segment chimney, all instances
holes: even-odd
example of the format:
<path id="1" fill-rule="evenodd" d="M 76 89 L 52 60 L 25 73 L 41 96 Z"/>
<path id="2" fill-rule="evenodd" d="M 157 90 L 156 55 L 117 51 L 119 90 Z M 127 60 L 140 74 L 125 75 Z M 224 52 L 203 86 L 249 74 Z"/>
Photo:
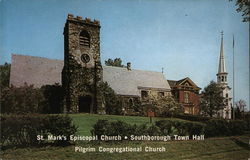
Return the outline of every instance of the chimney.
<path id="1" fill-rule="evenodd" d="M 127 65 L 127 70 L 131 70 L 131 62 L 128 62 Z"/>

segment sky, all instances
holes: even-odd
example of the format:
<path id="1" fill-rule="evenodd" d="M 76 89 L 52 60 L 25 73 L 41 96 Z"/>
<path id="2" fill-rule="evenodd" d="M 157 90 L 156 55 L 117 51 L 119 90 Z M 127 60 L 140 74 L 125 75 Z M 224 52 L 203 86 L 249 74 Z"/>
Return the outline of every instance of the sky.
<path id="1" fill-rule="evenodd" d="M 131 62 L 134 69 L 157 71 L 161 72 L 163 67 L 166 79 L 173 80 L 179 80 L 186 77 L 191 78 L 202 90 L 212 80 L 216 81 L 216 76 L 218 69 L 221 36 L 220 33 L 223 29 L 224 35 L 224 50 L 228 75 L 229 86 L 233 88 L 233 54 L 232 43 L 234 34 L 235 42 L 235 100 L 244 99 L 247 103 L 247 109 L 249 106 L 249 23 L 243 23 L 241 13 L 237 13 L 235 3 L 227 0 L 20 0 L 0 0 L 0 41 L 1 45 L 0 52 L 0 64 L 7 62 L 11 62 L 11 53 L 35 56 L 64 60 L 64 52 L 63 29 L 68 13 L 80 16 L 99 20 L 101 25 L 101 55 L 102 65 L 109 58 L 121 58 L 124 64 Z"/>

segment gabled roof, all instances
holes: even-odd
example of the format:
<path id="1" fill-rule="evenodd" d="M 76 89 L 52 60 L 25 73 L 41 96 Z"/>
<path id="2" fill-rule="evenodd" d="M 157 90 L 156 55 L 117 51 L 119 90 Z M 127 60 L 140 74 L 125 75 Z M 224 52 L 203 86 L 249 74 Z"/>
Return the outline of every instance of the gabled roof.
<path id="1" fill-rule="evenodd" d="M 38 57 L 13 54 L 12 53 L 12 58 L 10 74 L 10 84 L 11 84 L 18 87 L 23 86 L 25 82 L 29 85 L 34 85 L 34 87 L 40 87 L 43 85 L 49 84 L 53 84 L 57 83 L 61 84 L 61 72 L 64 64 L 62 60 L 53 60 L 51 59 Z"/>
<path id="2" fill-rule="evenodd" d="M 40 87 L 47 84 L 51 85 L 56 83 L 61 84 L 61 73 L 63 68 L 64 62 L 61 60 L 54 60 L 45 58 L 30 56 L 19 55 L 13 54 L 12 56 L 12 60 L 10 78 L 10 84 L 17 86 L 23 86 L 25 82 L 29 85 L 34 85 L 34 87 Z M 115 92 L 120 95 L 140 96 L 140 88 L 147 88 L 166 91 L 170 91 L 170 87 L 167 81 L 162 73 L 158 72 L 139 70 L 129 70 L 126 68 L 107 66 L 103 66 L 103 81 L 106 81 Z"/>
<path id="3" fill-rule="evenodd" d="M 185 77 L 187 78 L 184 78 L 180 80 L 177 81 L 173 80 L 168 80 L 168 84 L 169 83 L 171 88 L 185 85 L 186 83 L 190 84 L 193 88 L 200 89 L 202 88 L 199 88 L 189 77 Z"/>
<path id="4" fill-rule="evenodd" d="M 173 80 L 167 80 L 170 86 L 170 87 L 174 87 L 177 83 L 177 81 Z"/>
<path id="5" fill-rule="evenodd" d="M 124 95 L 129 95 L 140 96 L 140 92 L 139 89 L 142 88 L 146 88 L 169 91 L 171 90 L 170 87 L 163 74 L 159 72 L 148 71 L 140 70 L 134 70 L 136 69 L 128 70 L 127 68 L 115 67 L 107 66 L 103 66 L 103 81 L 107 81 L 111 88 L 115 90 L 117 94 Z"/>

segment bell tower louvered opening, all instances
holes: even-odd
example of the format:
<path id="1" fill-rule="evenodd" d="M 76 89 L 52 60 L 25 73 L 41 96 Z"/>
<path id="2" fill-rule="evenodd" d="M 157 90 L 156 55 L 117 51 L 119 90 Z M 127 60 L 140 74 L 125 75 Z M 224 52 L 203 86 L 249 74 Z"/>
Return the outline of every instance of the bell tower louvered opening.
<path id="1" fill-rule="evenodd" d="M 79 42 L 80 46 L 86 47 L 90 47 L 90 37 L 87 31 L 81 31 L 79 38 Z"/>

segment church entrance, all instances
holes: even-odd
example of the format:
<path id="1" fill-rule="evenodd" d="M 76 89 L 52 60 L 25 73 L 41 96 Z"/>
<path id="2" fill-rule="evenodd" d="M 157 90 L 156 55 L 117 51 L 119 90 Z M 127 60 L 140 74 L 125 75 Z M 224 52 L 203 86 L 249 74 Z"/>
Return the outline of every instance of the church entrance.
<path id="1" fill-rule="evenodd" d="M 90 109 L 92 104 L 92 97 L 88 95 L 89 96 L 80 96 L 79 99 L 79 112 L 81 112 L 90 113 Z"/>

